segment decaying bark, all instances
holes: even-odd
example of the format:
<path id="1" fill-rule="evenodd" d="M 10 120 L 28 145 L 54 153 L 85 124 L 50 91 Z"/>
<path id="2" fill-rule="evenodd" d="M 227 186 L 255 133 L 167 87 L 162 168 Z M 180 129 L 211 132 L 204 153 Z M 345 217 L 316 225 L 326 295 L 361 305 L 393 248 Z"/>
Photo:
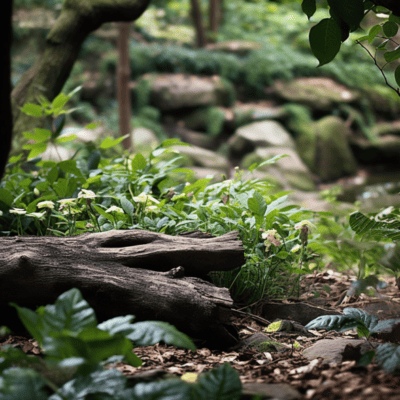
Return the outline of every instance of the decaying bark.
<path id="1" fill-rule="evenodd" d="M 69 237 L 22 237 L 0 238 L 0 310 L 5 310 L 9 302 L 32 308 L 54 302 L 61 293 L 74 287 L 80 289 L 84 297 L 95 310 L 100 320 L 133 313 L 140 320 L 156 320 L 167 321 L 192 337 L 206 340 L 210 346 L 226 347 L 235 343 L 236 339 L 230 325 L 232 300 L 227 288 L 219 288 L 199 278 L 211 271 L 229 271 L 244 264 L 244 254 L 241 241 L 237 240 L 237 232 L 232 232 L 216 238 L 202 238 L 187 236 L 179 237 L 139 230 L 113 231 Z M 2 317 L 0 324 L 7 324 Z"/>

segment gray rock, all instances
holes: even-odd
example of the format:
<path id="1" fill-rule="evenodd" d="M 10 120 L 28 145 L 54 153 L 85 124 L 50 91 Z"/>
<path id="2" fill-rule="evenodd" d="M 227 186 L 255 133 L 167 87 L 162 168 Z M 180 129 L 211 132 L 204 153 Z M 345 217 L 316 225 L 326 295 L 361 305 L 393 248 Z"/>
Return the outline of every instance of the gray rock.
<path id="1" fill-rule="evenodd" d="M 195 146 L 186 147 L 180 146 L 173 146 L 174 150 L 192 159 L 196 167 L 197 166 L 204 167 L 218 170 L 227 173 L 229 169 L 229 163 L 228 159 L 212 151 Z"/>
<path id="2" fill-rule="evenodd" d="M 312 360 L 320 357 L 324 359 L 324 363 L 338 363 L 342 362 L 345 349 L 347 345 L 359 347 L 361 354 L 372 349 L 371 344 L 375 348 L 380 344 L 376 342 L 368 342 L 364 340 L 351 339 L 341 338 L 332 339 L 323 339 L 318 341 L 312 346 L 308 348 L 303 351 L 303 355 L 309 359 Z"/>
<path id="3" fill-rule="evenodd" d="M 229 106 L 235 99 L 235 90 L 232 84 L 228 81 L 217 76 L 207 77 L 200 77 L 192 75 L 176 74 L 145 74 L 137 84 L 136 89 L 147 86 L 150 93 L 150 103 L 162 111 L 191 107 L 220 105 Z M 146 80 L 146 84 L 142 83 Z"/>
<path id="4" fill-rule="evenodd" d="M 261 121 L 240 127 L 230 139 L 228 144 L 229 144 L 232 155 L 242 155 L 253 150 L 257 147 L 269 147 L 271 146 L 289 148 L 295 149 L 295 143 L 291 136 L 284 128 L 281 124 L 275 121 Z"/>
<path id="5" fill-rule="evenodd" d="M 60 145 L 54 145 L 50 143 L 49 143 L 46 150 L 41 154 L 42 160 L 51 161 L 57 161 L 55 162 L 63 161 L 67 160 L 71 158 L 75 152 L 73 149 L 69 149 L 64 147 Z"/>
<path id="6" fill-rule="evenodd" d="M 207 50 L 216 51 L 227 53 L 235 54 L 239 56 L 245 56 L 251 51 L 260 49 L 262 46 L 260 43 L 256 42 L 241 40 L 232 40 L 228 41 L 225 41 L 209 44 L 206 47 Z"/>
<path id="7" fill-rule="evenodd" d="M 261 396 L 261 399 L 286 400 L 291 400 L 300 399 L 301 397 L 300 393 L 289 385 L 287 384 L 279 384 L 257 383 L 244 383 L 243 386 L 241 400 L 251 400 L 255 395 Z"/>
<path id="8" fill-rule="evenodd" d="M 275 81 L 273 88 L 278 95 L 284 99 L 291 102 L 303 104 L 317 110 L 329 111 L 336 105 L 342 103 L 350 103 L 360 99 L 360 93 L 354 90 L 351 90 L 344 86 L 337 83 L 330 78 L 320 77 L 304 77 L 285 82 L 279 80 Z"/>
<path id="9" fill-rule="evenodd" d="M 139 151 L 149 149 L 154 149 L 160 142 L 157 136 L 152 130 L 143 127 L 139 127 L 132 130 L 131 136 L 131 140 L 133 147 L 134 151 Z"/>

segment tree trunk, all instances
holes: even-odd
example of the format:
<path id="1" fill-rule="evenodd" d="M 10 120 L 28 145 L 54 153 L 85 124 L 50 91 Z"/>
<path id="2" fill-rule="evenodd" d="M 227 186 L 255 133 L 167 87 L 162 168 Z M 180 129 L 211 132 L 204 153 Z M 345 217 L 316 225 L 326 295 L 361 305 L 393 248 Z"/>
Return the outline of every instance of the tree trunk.
<path id="1" fill-rule="evenodd" d="M 212 33 L 216 34 L 218 31 L 219 24 L 220 18 L 220 11 L 221 13 L 220 7 L 219 0 L 209 0 L 209 28 Z"/>
<path id="2" fill-rule="evenodd" d="M 29 131 L 40 124 L 38 119 L 21 113 L 19 108 L 27 102 L 38 104 L 38 97 L 42 95 L 51 101 L 62 89 L 78 56 L 82 44 L 86 37 L 104 23 L 114 21 L 134 21 L 144 12 L 151 0 L 84 0 L 64 0 L 62 12 L 47 37 L 44 52 L 34 65 L 27 72 L 23 74 L 18 84 L 12 93 L 14 126 L 14 136 L 24 131 Z"/>
<path id="3" fill-rule="evenodd" d="M 7 0 L 2 4 L 0 20 L 3 32 L 0 48 L 0 52 L 2 56 L 2 60 L 0 64 L 0 82 L 1 86 L 0 99 L 0 120 L 1 128 L 0 139 L 1 143 L 0 150 L 0 180 L 2 179 L 8 159 L 8 157 L 11 145 L 12 131 L 12 116 L 10 96 L 11 91 L 10 72 L 10 54 L 12 38 L 12 0 Z"/>
<path id="4" fill-rule="evenodd" d="M 129 85 L 130 77 L 129 50 L 129 45 L 130 23 L 119 23 L 118 51 L 119 55 L 117 74 L 117 90 L 119 114 L 119 126 L 120 136 L 123 136 L 127 134 L 131 135 L 131 128 L 130 124 L 131 116 L 131 108 L 130 89 Z M 122 143 L 125 149 L 131 149 L 131 138 L 129 135 Z"/>
<path id="5" fill-rule="evenodd" d="M 235 269 L 244 264 L 244 254 L 241 242 L 237 240 L 237 231 L 214 238 L 194 237 L 190 235 L 176 237 L 163 234 L 137 230 L 125 231 L 112 231 L 69 237 L 35 237 L 29 236 L 0 238 L 0 306 L 2 314 L 1 324 L 13 324 L 8 303 L 13 302 L 21 306 L 32 308 L 53 302 L 61 293 L 74 287 L 80 289 L 84 297 L 95 310 L 100 320 L 133 313 L 138 320 L 158 320 L 167 321 L 192 337 L 204 340 L 213 347 L 225 348 L 235 343 L 237 338 L 230 323 L 232 301 L 227 288 L 219 288 L 199 278 L 211 271 L 226 271 Z"/>
<path id="6" fill-rule="evenodd" d="M 201 9 L 198 0 L 191 0 L 191 12 L 196 31 L 196 47 L 201 48 L 205 47 L 206 43 L 205 31 L 204 28 L 202 18 Z"/>

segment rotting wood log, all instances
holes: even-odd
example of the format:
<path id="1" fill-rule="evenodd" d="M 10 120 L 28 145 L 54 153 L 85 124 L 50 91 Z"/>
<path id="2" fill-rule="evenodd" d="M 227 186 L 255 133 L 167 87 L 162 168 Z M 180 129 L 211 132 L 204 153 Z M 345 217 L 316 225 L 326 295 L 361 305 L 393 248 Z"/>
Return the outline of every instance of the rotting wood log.
<path id="1" fill-rule="evenodd" d="M 84 297 L 95 310 L 100 321 L 117 316 L 130 314 L 136 316 L 136 320 L 158 320 L 168 322 L 193 338 L 205 340 L 208 346 L 223 348 L 235 344 L 237 337 L 230 322 L 232 302 L 228 289 L 218 287 L 197 277 L 212 271 L 225 271 L 232 270 L 244 264 L 244 251 L 237 232 L 231 232 L 219 237 L 206 237 L 200 234 L 173 236 L 140 230 L 129 230 L 86 234 L 69 237 L 39 237 L 27 236 L 0 238 L 0 304 L 1 316 L 0 325 L 13 324 L 10 311 L 15 315 L 15 310 L 5 306 L 10 302 L 33 309 L 40 305 L 53 303 L 60 294 L 74 287 L 80 289 Z"/>

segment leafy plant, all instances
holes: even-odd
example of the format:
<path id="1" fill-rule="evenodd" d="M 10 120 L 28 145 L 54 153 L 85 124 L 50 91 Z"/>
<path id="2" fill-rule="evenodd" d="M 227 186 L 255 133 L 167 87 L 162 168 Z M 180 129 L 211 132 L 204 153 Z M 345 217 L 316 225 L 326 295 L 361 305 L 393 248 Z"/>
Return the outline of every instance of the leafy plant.
<path id="1" fill-rule="evenodd" d="M 375 316 L 369 314 L 362 310 L 353 308 L 344 308 L 344 315 L 329 315 L 321 316 L 308 323 L 305 327 L 307 329 L 315 329 L 334 330 L 341 332 L 357 328 L 357 332 L 360 337 L 366 337 L 368 340 L 370 336 L 395 327 L 400 323 L 400 319 L 394 319 L 380 320 Z M 382 344 L 377 347 L 376 354 L 376 361 L 388 372 L 393 372 L 400 367 L 400 346 L 396 346 L 391 344 Z M 368 358 L 372 359 L 375 353 L 371 353 L 363 358 L 362 363 Z"/>
<path id="2" fill-rule="evenodd" d="M 136 368 L 143 363 L 133 352 L 133 343 L 137 346 L 151 345 L 161 341 L 195 351 L 195 346 L 189 338 L 167 323 L 154 321 L 131 323 L 133 316 L 117 317 L 98 324 L 94 312 L 83 298 L 78 289 L 72 289 L 59 296 L 54 305 L 49 305 L 38 308 L 36 312 L 14 305 L 22 322 L 44 350 L 45 358 L 44 363 L 34 357 L 25 355 L 22 350 L 7 346 L 0 350 L 0 397 L 18 400 L 26 399 L 27 393 L 35 393 L 35 399 L 57 400 L 95 398 L 112 398 L 124 400 L 145 399 L 168 399 L 172 396 L 176 399 L 240 399 L 241 384 L 236 372 L 227 364 L 200 376 L 196 383 L 191 384 L 179 379 L 137 384 L 133 387 L 129 387 L 126 377 L 116 369 L 104 370 L 104 365 L 124 360 Z"/>

